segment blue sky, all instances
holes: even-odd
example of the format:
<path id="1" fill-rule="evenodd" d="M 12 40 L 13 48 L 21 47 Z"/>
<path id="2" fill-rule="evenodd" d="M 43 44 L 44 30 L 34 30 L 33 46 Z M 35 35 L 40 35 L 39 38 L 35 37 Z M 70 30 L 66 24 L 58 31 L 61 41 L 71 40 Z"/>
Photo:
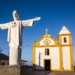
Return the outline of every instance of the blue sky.
<path id="1" fill-rule="evenodd" d="M 32 51 L 33 41 L 36 40 L 34 41 L 38 42 L 38 39 L 42 37 L 41 36 L 45 34 L 46 33 L 45 30 L 47 28 L 49 29 L 48 34 L 52 35 L 52 38 L 56 38 L 56 41 L 58 41 L 57 37 L 57 33 L 58 35 L 60 31 L 62 28 L 64 24 L 72 34 L 73 32 L 72 38 L 73 46 L 73 50 L 74 62 L 75 60 L 75 54 L 74 56 L 75 52 L 75 0 L 0 0 L 0 24 L 3 23 L 10 22 L 8 21 L 13 21 L 13 18 L 12 13 L 15 9 L 16 10 L 19 12 L 20 18 L 21 20 L 25 20 L 30 19 L 37 17 L 41 17 L 41 19 L 42 20 L 38 21 L 35 22 L 33 27 L 28 27 L 24 28 L 23 33 L 23 46 L 25 46 L 22 51 L 22 58 L 23 60 L 27 60 L 30 65 L 32 64 Z M 6 40 L 0 39 L 0 48 L 3 49 L 2 53 L 4 53 L 8 55 L 9 51 L 9 44 Z M 0 37 L 2 37 L 6 39 L 7 39 L 8 30 L 7 29 L 5 30 L 1 30 L 0 28 Z M 27 45 L 31 45 L 30 46 L 26 46 Z M 6 48 L 8 49 L 5 49 Z"/>

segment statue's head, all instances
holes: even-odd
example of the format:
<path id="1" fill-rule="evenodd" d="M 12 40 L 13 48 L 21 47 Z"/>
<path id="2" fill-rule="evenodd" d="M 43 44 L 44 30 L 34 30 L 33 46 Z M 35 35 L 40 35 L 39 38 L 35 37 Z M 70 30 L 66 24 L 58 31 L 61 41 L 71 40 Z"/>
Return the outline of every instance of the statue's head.
<path id="1" fill-rule="evenodd" d="M 13 11 L 13 16 L 14 20 L 20 20 L 19 14 L 18 11 L 14 10 L 16 11 Z"/>

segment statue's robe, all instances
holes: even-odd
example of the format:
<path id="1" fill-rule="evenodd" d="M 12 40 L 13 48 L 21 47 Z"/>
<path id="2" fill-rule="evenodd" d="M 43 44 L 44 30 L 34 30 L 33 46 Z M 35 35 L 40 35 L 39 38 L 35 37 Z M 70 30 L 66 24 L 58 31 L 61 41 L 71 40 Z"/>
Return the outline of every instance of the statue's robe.
<path id="1" fill-rule="evenodd" d="M 10 51 L 9 56 L 10 54 L 9 59 L 9 65 L 20 65 L 21 63 L 21 52 L 22 48 L 21 50 L 22 46 L 22 38 L 23 28 L 29 26 L 33 26 L 34 22 L 32 18 L 31 20 L 27 20 L 21 21 L 22 20 L 16 21 L 14 21 L 4 24 L 1 25 L 0 23 L 1 30 L 2 29 L 8 29 L 8 40 L 10 48 Z"/>

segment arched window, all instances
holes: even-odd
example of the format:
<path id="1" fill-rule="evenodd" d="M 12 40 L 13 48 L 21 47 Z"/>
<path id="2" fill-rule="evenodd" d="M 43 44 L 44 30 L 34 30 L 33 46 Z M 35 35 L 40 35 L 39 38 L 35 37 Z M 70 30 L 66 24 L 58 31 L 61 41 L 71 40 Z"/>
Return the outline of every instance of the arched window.
<path id="1" fill-rule="evenodd" d="M 64 37 L 64 43 L 68 42 L 67 41 L 66 37 Z"/>
<path id="2" fill-rule="evenodd" d="M 49 49 L 45 49 L 45 55 L 49 55 Z"/>

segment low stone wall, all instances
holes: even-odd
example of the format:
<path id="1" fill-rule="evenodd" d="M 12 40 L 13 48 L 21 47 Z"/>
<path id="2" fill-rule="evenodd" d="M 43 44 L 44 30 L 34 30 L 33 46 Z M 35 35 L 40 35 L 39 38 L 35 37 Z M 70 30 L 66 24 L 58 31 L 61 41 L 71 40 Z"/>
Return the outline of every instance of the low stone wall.
<path id="1" fill-rule="evenodd" d="M 4 65 L 0 65 L 0 75 L 28 75 L 28 66 L 10 66 Z"/>

